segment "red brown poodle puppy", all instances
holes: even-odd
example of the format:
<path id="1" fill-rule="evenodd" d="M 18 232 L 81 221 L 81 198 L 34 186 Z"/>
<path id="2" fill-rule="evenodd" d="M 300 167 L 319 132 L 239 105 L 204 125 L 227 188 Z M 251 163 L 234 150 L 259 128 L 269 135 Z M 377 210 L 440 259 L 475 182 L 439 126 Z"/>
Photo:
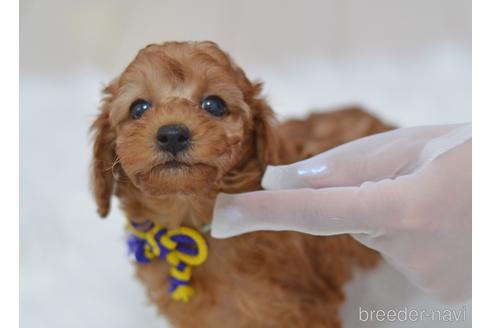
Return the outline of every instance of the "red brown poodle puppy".
<path id="1" fill-rule="evenodd" d="M 354 266 L 370 267 L 377 263 L 378 254 L 355 242 L 350 236 L 317 237 L 291 232 L 257 232 L 225 240 L 214 240 L 202 229 L 211 219 L 215 198 L 219 192 L 233 193 L 257 190 L 266 165 L 288 163 L 302 159 L 353 139 L 389 129 L 376 119 L 357 109 L 314 115 L 303 121 L 291 121 L 276 126 L 272 110 L 261 96 L 261 84 L 251 82 L 230 57 L 211 42 L 170 42 L 143 48 L 122 74 L 105 88 L 101 112 L 92 127 L 95 137 L 92 171 L 93 189 L 99 213 L 103 217 L 108 214 L 112 193 L 116 194 L 126 215 L 136 227 L 149 224 L 172 229 L 182 225 L 201 231 L 208 247 L 208 257 L 203 264 L 194 268 L 190 284 L 195 292 L 188 302 L 176 301 L 170 293 L 169 266 L 167 261 L 157 259 L 137 266 L 138 276 L 146 286 L 149 297 L 176 327 L 341 327 L 337 309 L 344 300 L 343 285 L 349 280 Z"/>

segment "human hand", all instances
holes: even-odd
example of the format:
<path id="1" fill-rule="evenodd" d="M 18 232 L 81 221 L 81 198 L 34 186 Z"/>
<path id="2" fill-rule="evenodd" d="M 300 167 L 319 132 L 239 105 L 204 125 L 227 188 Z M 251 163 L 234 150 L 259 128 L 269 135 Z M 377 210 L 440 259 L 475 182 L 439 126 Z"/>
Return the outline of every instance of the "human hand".
<path id="1" fill-rule="evenodd" d="M 292 230 L 318 235 L 329 235 L 349 233 L 358 241 L 376 250 L 416 285 L 443 301 L 452 303 L 465 300 L 471 296 L 471 124 L 461 125 L 434 126 L 400 129 L 364 138 L 340 146 L 307 160 L 284 166 L 268 167 L 261 183 L 266 190 L 235 195 L 222 194 L 217 198 L 212 226 L 212 235 L 218 239 L 258 230 Z"/>

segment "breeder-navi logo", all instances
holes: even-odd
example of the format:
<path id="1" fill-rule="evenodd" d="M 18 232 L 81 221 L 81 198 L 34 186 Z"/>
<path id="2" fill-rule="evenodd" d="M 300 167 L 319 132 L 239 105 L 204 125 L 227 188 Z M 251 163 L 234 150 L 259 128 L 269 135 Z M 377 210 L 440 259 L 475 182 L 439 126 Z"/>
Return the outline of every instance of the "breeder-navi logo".
<path id="1" fill-rule="evenodd" d="M 444 308 L 440 309 L 410 309 L 406 307 L 401 309 L 381 309 L 373 310 L 375 309 L 367 310 L 359 306 L 359 320 L 362 322 L 374 321 L 381 322 L 385 321 L 392 322 L 398 321 L 399 322 L 404 322 L 411 321 L 409 322 L 424 321 L 424 320 L 431 321 L 453 322 L 466 321 L 466 307 L 464 306 L 459 309 Z"/>

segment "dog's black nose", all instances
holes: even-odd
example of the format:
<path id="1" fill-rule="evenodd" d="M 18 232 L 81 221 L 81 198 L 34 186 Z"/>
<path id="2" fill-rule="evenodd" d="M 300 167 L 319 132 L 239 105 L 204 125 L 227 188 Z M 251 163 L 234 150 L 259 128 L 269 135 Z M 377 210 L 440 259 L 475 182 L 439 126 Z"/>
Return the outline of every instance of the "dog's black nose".
<path id="1" fill-rule="evenodd" d="M 175 155 L 188 147 L 190 138 L 189 130 L 185 126 L 177 124 L 168 125 L 162 126 L 158 129 L 156 138 L 158 144 L 161 149 Z"/>

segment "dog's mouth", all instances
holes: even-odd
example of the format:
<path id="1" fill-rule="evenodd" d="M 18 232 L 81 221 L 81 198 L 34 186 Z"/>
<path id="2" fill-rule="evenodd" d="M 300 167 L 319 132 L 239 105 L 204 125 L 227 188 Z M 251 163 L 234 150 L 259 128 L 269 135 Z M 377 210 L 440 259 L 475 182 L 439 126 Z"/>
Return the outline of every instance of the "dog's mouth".
<path id="1" fill-rule="evenodd" d="M 166 161 L 165 163 L 161 164 L 158 165 L 159 168 L 164 169 L 183 169 L 188 168 L 188 170 L 191 166 L 190 164 L 174 159 L 172 160 Z"/>
<path id="2" fill-rule="evenodd" d="M 172 158 L 156 163 L 149 169 L 142 172 L 138 172 L 131 176 L 131 179 L 136 186 L 145 193 L 154 196 L 185 194 L 201 194 L 208 193 L 214 185 L 214 181 L 217 179 L 218 169 L 211 164 L 203 162 L 189 160 L 185 161 L 180 159 Z"/>
<path id="3" fill-rule="evenodd" d="M 189 172 L 193 170 L 194 169 L 199 169 L 208 166 L 208 165 L 199 162 L 195 163 L 190 163 L 175 159 L 171 159 L 166 161 L 162 163 L 160 163 L 152 167 L 151 171 L 156 172 L 175 171 L 179 171 L 183 173 Z"/>
<path id="4" fill-rule="evenodd" d="M 148 172 L 148 174 L 153 175 L 159 175 L 166 174 L 164 175 L 172 174 L 170 175 L 179 174 L 181 176 L 191 171 L 193 167 L 191 164 L 187 163 L 174 159 L 172 159 L 152 166 Z"/>

